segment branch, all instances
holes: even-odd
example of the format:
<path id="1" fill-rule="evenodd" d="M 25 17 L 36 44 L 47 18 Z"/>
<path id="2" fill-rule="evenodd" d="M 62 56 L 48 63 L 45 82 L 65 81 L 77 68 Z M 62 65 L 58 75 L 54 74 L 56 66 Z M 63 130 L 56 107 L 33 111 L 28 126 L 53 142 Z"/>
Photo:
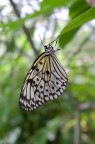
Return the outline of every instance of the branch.
<path id="1" fill-rule="evenodd" d="M 80 144 L 80 112 L 78 111 L 75 112 L 75 117 L 76 123 L 74 129 L 74 144 Z"/>
<path id="2" fill-rule="evenodd" d="M 24 24 L 23 26 L 23 30 L 26 35 L 27 38 L 30 43 L 30 44 L 32 47 L 36 56 L 38 56 L 38 53 L 36 49 L 32 40 L 28 31 L 28 30 Z M 20 14 L 14 2 L 12 1 L 14 0 L 9 0 L 17 16 L 20 18 Z"/>

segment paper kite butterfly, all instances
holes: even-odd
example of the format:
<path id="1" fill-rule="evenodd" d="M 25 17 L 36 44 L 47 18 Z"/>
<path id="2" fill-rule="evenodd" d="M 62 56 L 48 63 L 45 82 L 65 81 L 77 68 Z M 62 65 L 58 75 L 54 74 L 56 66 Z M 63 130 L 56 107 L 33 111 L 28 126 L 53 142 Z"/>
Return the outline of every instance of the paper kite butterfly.
<path id="1" fill-rule="evenodd" d="M 54 50 L 53 46 L 51 44 L 52 42 L 47 45 L 44 45 L 45 52 L 42 53 L 33 63 L 25 78 L 22 89 L 21 90 L 20 97 L 19 101 L 20 105 L 21 108 L 27 111 L 31 111 L 34 110 L 46 102 L 50 100 L 57 99 L 64 91 L 66 87 L 67 83 L 67 75 L 64 69 L 59 62 L 54 52 L 58 50 Z M 55 41 L 58 42 L 55 39 L 53 42 Z"/>

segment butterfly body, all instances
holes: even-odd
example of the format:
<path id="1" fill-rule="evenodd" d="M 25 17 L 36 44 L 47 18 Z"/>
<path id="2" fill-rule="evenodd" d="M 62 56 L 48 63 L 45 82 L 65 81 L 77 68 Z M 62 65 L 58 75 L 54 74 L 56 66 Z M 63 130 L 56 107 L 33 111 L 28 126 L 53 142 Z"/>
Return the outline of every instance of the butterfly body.
<path id="1" fill-rule="evenodd" d="M 20 100 L 19 100 L 21 108 L 27 111 L 31 111 L 37 108 L 44 103 L 50 100 L 56 99 L 58 96 L 62 94 L 66 87 L 67 83 L 67 76 L 65 71 L 59 62 L 55 54 L 55 51 L 51 45 L 50 44 L 46 46 L 44 46 L 45 50 L 33 63 L 25 78 L 23 86 L 21 90 L 20 96 Z"/>

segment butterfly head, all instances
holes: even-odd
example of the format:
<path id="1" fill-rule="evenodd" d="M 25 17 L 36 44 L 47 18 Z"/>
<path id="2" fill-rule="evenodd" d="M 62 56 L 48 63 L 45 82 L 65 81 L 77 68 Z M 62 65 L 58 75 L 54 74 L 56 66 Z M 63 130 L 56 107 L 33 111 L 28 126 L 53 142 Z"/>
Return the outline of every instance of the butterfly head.
<path id="1" fill-rule="evenodd" d="M 49 44 L 44 46 L 45 50 L 45 51 L 47 54 L 51 54 L 53 51 L 53 47 Z"/>

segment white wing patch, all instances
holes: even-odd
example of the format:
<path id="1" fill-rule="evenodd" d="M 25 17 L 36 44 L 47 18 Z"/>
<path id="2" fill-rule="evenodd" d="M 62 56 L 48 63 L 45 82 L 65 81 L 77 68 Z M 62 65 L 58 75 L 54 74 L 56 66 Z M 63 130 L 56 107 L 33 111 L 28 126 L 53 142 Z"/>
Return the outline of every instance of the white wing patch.
<path id="1" fill-rule="evenodd" d="M 62 94 L 66 87 L 67 83 L 67 76 L 65 71 L 62 67 L 58 61 L 58 60 L 54 53 L 50 55 L 45 55 L 45 53 L 44 53 L 40 55 L 33 64 L 27 74 L 25 79 L 24 84 L 21 91 L 20 98 L 20 104 L 21 108 L 27 111 L 29 111 L 33 110 L 37 108 L 44 103 L 50 100 L 56 99 L 60 94 Z"/>

